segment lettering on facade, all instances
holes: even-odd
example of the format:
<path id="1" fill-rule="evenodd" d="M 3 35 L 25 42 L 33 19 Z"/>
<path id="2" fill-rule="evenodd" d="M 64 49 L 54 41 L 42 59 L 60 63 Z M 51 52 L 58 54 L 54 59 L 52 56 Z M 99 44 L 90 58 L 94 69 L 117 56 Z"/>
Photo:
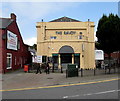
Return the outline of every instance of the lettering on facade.
<path id="1" fill-rule="evenodd" d="M 63 35 L 61 34 L 67 35 L 71 35 L 76 34 L 76 31 L 62 31 L 64 32 L 60 31 L 56 31 L 56 34 Z"/>
<path id="2" fill-rule="evenodd" d="M 56 31 L 56 34 L 62 35 L 62 31 Z"/>

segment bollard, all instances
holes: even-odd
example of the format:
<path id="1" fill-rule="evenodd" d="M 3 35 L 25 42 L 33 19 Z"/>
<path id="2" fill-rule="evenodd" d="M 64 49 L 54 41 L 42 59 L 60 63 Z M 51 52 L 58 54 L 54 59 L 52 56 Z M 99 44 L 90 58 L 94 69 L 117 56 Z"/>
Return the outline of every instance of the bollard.
<path id="1" fill-rule="evenodd" d="M 81 77 L 83 77 L 83 69 L 81 67 Z"/>
<path id="2" fill-rule="evenodd" d="M 52 68 L 52 73 L 54 73 L 54 62 Z"/>
<path id="3" fill-rule="evenodd" d="M 116 68 L 114 66 L 114 73 L 116 73 Z"/>
<path id="4" fill-rule="evenodd" d="M 110 70 L 111 70 L 109 66 L 109 73 L 110 75 Z"/>
<path id="5" fill-rule="evenodd" d="M 106 67 L 105 69 L 105 75 L 106 73 Z"/>
<path id="6" fill-rule="evenodd" d="M 68 77 L 68 73 L 66 68 L 66 79 Z"/>
<path id="7" fill-rule="evenodd" d="M 61 68 L 61 73 L 63 73 L 62 66 Z"/>
<path id="8" fill-rule="evenodd" d="M 94 77 L 96 74 L 96 69 L 94 69 Z"/>

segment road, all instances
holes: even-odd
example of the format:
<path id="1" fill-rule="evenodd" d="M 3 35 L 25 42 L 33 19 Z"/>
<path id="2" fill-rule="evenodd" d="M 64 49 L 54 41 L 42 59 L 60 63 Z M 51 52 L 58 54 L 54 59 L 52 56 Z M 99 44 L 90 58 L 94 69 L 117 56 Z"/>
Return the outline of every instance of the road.
<path id="1" fill-rule="evenodd" d="M 29 90 L 21 89 L 17 90 L 3 91 L 2 94 L 3 99 L 118 99 L 118 94 L 120 91 L 120 89 L 118 89 L 118 80 L 107 80 L 109 81 L 95 82 L 89 82 L 81 84 L 75 84 L 68 86 L 69 85 L 65 86 L 64 85 L 62 86 L 60 85 L 56 86 L 58 85 L 51 87 L 46 87 L 46 88 L 44 87 L 36 89 L 27 89 Z"/>

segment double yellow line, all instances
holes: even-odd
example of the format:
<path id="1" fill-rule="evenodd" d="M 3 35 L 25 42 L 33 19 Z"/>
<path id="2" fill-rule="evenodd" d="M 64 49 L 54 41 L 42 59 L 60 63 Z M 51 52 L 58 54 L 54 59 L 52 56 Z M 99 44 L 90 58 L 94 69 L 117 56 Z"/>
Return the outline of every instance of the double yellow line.
<path id="1" fill-rule="evenodd" d="M 120 78 L 116 78 L 114 79 L 104 80 L 91 82 L 80 83 L 72 84 L 60 85 L 50 86 L 40 87 L 26 88 L 14 89 L 0 90 L 0 91 L 4 92 L 2 91 L 15 91 L 26 90 L 39 89 L 45 88 L 49 88 L 62 87 L 72 86 L 79 85 L 91 84 L 98 83 L 107 82 L 116 80 L 120 80 Z"/>

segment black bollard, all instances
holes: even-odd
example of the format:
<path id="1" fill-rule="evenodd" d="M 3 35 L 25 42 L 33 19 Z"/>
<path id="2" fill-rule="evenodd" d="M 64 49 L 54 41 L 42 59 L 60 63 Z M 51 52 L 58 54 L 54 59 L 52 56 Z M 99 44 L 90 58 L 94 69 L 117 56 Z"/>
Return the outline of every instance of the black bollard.
<path id="1" fill-rule="evenodd" d="M 105 75 L 106 73 L 106 67 L 105 69 Z"/>
<path id="2" fill-rule="evenodd" d="M 81 67 L 81 77 L 83 77 L 83 69 Z"/>
<path id="3" fill-rule="evenodd" d="M 63 73 L 62 66 L 61 68 L 61 73 Z"/>
<path id="4" fill-rule="evenodd" d="M 68 76 L 68 70 L 66 68 L 66 79 Z"/>
<path id="5" fill-rule="evenodd" d="M 96 69 L 94 69 L 94 77 L 96 74 Z"/>
<path id="6" fill-rule="evenodd" d="M 116 73 L 116 68 L 114 66 L 114 73 Z"/>
<path id="7" fill-rule="evenodd" d="M 54 73 L 54 65 L 53 63 L 52 69 L 52 73 Z"/>
<path id="8" fill-rule="evenodd" d="M 111 70 L 109 66 L 109 75 Z"/>

